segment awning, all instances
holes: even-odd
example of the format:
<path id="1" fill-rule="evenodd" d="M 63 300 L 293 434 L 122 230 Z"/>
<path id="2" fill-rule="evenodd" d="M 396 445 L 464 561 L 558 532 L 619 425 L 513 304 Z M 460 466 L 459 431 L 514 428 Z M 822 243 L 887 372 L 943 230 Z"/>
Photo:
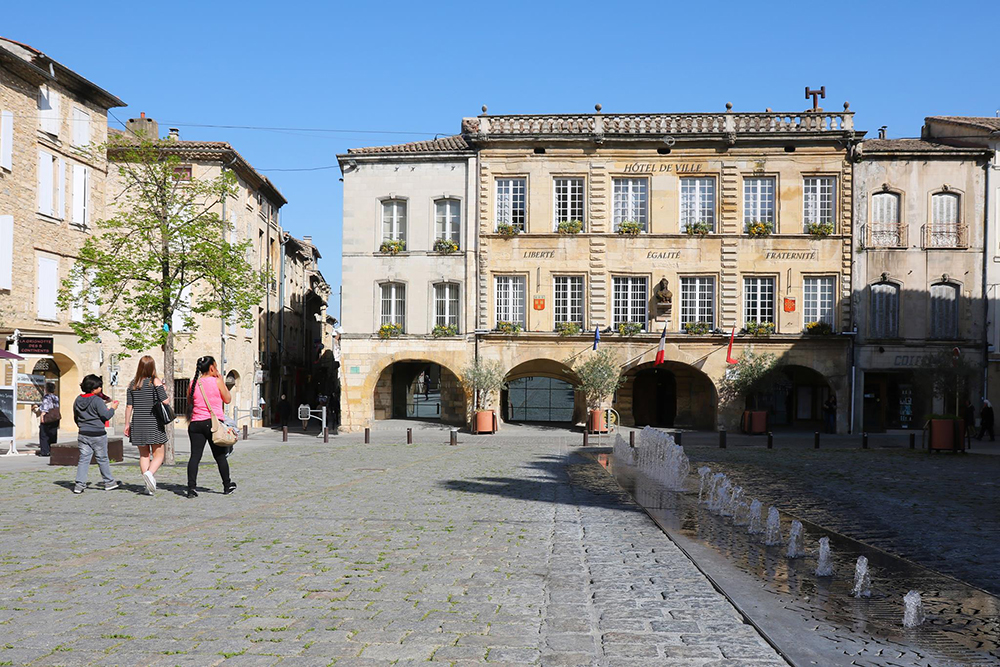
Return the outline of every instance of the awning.
<path id="1" fill-rule="evenodd" d="M 15 360 L 24 360 L 24 357 L 18 355 L 8 351 L 0 349 L 0 359 Z"/>

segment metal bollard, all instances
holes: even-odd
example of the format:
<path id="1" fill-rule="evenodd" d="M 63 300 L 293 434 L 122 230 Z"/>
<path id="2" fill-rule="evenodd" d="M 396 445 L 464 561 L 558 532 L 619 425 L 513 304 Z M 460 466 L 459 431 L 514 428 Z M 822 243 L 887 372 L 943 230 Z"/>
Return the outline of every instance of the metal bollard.
<path id="1" fill-rule="evenodd" d="M 583 446 L 585 447 L 589 446 L 589 440 L 587 431 L 585 430 L 583 434 Z"/>
<path id="2" fill-rule="evenodd" d="M 407 444 L 413 444 L 412 428 L 407 428 Z"/>
<path id="3" fill-rule="evenodd" d="M 862 448 L 864 449 L 868 449 L 868 435 L 865 431 L 862 435 Z"/>
<path id="4" fill-rule="evenodd" d="M 245 440 L 244 441 L 248 439 L 248 427 L 247 425 L 243 425 L 242 430 L 242 440 Z"/>
<path id="5" fill-rule="evenodd" d="M 909 447 L 911 450 L 915 449 L 916 435 L 912 431 L 909 435 Z"/>
<path id="6" fill-rule="evenodd" d="M 287 425 L 282 427 L 282 442 L 287 442 L 288 440 L 288 429 Z"/>
<path id="7" fill-rule="evenodd" d="M 324 427 L 323 432 L 323 439 L 324 443 L 329 443 L 329 432 L 328 428 Z"/>
<path id="8" fill-rule="evenodd" d="M 814 431 L 814 449 L 819 449 L 820 447 L 820 432 L 816 431 L 815 433 Z"/>
<path id="9" fill-rule="evenodd" d="M 723 429 L 719 431 L 719 448 L 726 448 L 727 446 L 726 441 L 727 443 L 727 431 Z"/>
<path id="10" fill-rule="evenodd" d="M 457 437 L 458 433 L 457 430 L 451 430 L 450 433 L 450 445 L 453 446 L 457 446 L 458 442 L 457 441 Z"/>
<path id="11" fill-rule="evenodd" d="M 366 444 L 370 444 L 370 428 L 366 427 L 364 430 L 364 443 Z"/>
<path id="12" fill-rule="evenodd" d="M 629 437 L 629 441 L 630 447 L 634 448 L 635 446 L 635 433 L 634 431 L 630 431 Z"/>
<path id="13" fill-rule="evenodd" d="M 773 449 L 773 432 L 768 432 L 767 435 L 767 449 Z"/>
<path id="14" fill-rule="evenodd" d="M 682 444 L 682 432 L 678 431 L 675 435 L 675 443 L 679 446 L 683 445 Z"/>

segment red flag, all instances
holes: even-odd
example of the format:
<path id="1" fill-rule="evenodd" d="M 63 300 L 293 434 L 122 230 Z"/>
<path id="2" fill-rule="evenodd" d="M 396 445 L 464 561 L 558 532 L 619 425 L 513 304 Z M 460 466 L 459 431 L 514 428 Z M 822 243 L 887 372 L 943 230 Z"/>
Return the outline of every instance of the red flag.
<path id="1" fill-rule="evenodd" d="M 665 341 L 667 330 L 667 326 L 665 324 L 660 340 L 655 360 L 654 365 L 658 365 L 664 362 L 665 350 Z"/>
<path id="2" fill-rule="evenodd" d="M 735 335 L 735 326 L 734 324 L 732 331 L 731 337 L 728 348 L 727 353 L 727 364 L 734 364 L 738 363 L 738 359 L 734 359 L 732 356 L 732 351 L 733 343 Z"/>

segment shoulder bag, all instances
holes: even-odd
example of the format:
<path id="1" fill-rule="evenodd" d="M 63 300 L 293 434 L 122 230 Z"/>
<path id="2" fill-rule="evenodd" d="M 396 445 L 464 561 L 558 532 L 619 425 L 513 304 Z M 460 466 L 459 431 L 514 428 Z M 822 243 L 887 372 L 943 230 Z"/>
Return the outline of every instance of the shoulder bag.
<path id="1" fill-rule="evenodd" d="M 158 399 L 158 394 L 156 385 L 150 381 L 150 386 L 153 391 L 154 397 L 154 402 L 153 409 L 154 415 L 159 425 L 165 429 L 168 424 L 172 424 L 176 419 L 176 415 L 172 407 Z"/>
<path id="2" fill-rule="evenodd" d="M 237 435 L 221 422 L 216 416 L 199 380 L 198 385 L 199 389 L 209 411 L 211 416 L 211 425 L 212 441 L 216 446 L 227 447 L 233 446 L 237 441 Z"/>
<path id="3" fill-rule="evenodd" d="M 42 417 L 41 422 L 46 424 L 58 422 L 61 420 L 61 414 L 59 406 L 54 406 L 46 412 Z"/>

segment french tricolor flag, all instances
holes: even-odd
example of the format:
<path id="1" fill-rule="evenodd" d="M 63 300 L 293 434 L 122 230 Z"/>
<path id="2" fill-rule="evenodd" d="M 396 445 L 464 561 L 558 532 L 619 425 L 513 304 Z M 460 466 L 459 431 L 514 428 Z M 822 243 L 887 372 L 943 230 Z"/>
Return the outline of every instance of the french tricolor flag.
<path id="1" fill-rule="evenodd" d="M 667 330 L 667 325 L 665 324 L 659 343 L 658 348 L 655 359 L 654 365 L 658 365 L 664 362 L 665 352 L 665 342 Z"/>

